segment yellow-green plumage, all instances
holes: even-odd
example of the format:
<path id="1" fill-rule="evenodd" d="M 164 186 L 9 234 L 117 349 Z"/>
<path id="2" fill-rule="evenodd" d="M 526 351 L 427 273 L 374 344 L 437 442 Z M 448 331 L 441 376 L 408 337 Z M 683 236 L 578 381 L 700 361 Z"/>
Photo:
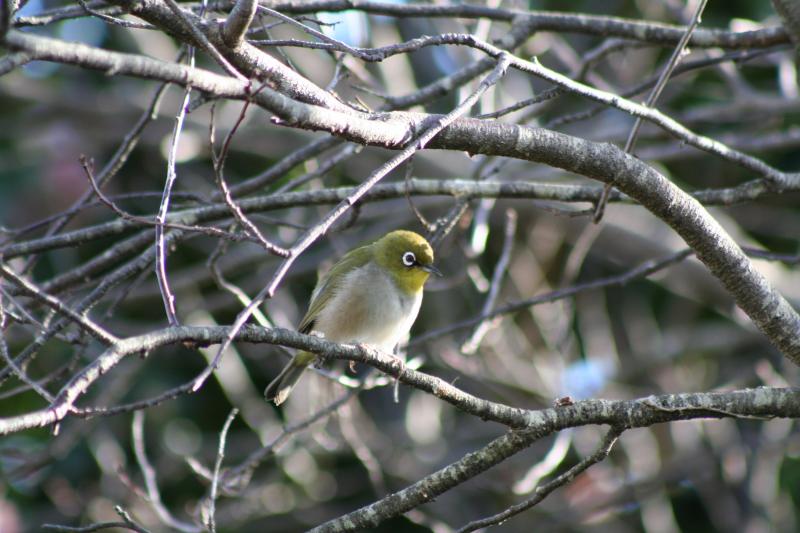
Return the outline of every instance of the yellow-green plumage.
<path id="1" fill-rule="evenodd" d="M 329 340 L 342 343 L 352 342 L 369 344 L 389 352 L 406 336 L 418 313 L 421 302 L 423 285 L 431 272 L 438 273 L 433 264 L 433 251 L 425 239 L 414 232 L 399 230 L 391 232 L 371 244 L 354 249 L 343 256 L 318 282 L 312 294 L 308 310 L 298 326 L 299 331 L 305 333 L 318 332 Z M 314 361 L 315 355 L 301 350 L 265 390 L 265 396 L 279 404 L 284 401 L 306 367 Z"/>

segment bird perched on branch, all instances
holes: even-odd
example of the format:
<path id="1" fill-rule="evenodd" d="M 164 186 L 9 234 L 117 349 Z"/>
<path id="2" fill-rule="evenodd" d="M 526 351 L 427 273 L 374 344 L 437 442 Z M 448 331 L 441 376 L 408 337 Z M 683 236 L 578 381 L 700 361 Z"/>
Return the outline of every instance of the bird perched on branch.
<path id="1" fill-rule="evenodd" d="M 441 272 L 433 265 L 433 250 L 425 238 L 411 231 L 397 230 L 389 233 L 372 243 L 352 250 L 346 254 L 321 277 L 312 293 L 309 307 L 298 328 L 301 333 L 317 332 L 328 340 L 341 343 L 364 343 L 389 352 L 407 335 L 418 314 L 422 300 L 423 286 L 431 273 L 441 276 Z M 300 350 L 266 388 L 265 397 L 278 405 L 284 402 L 308 365 L 316 359 L 316 354 Z"/>

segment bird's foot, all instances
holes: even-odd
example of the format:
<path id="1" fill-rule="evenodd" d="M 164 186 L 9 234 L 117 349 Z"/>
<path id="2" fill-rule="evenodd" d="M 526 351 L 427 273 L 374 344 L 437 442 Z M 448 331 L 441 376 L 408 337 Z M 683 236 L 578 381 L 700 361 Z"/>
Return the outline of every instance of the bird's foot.
<path id="1" fill-rule="evenodd" d="M 366 343 L 357 342 L 353 344 L 361 351 L 368 352 L 374 349 L 374 347 Z M 349 370 L 354 373 L 356 373 L 357 361 L 350 360 L 349 363 Z"/>

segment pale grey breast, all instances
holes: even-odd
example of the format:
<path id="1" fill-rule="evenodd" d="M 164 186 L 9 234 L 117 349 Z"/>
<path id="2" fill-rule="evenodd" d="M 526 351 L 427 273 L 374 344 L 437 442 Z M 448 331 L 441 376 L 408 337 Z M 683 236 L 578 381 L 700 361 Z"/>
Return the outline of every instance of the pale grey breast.
<path id="1" fill-rule="evenodd" d="M 374 264 L 369 264 L 349 272 L 328 303 L 316 318 L 313 330 L 324 334 L 327 339 L 337 342 L 347 343 L 352 342 L 369 344 L 390 351 L 406 336 L 418 313 L 422 297 L 422 292 L 416 295 L 407 295 L 397 287 L 390 275 Z"/>

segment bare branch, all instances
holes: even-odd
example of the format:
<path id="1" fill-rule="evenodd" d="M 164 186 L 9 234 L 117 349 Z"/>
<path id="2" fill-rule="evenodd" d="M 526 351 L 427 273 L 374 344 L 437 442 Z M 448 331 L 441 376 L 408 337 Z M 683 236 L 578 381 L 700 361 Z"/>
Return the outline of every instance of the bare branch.
<path id="1" fill-rule="evenodd" d="M 526 61 L 509 55 L 500 48 L 480 40 L 470 35 L 450 34 L 442 36 L 443 42 L 473 47 L 496 58 L 509 57 L 511 67 L 530 73 L 561 86 L 570 91 L 652 122 L 691 145 L 729 160 L 741 166 L 764 176 L 772 182 L 773 187 L 797 186 L 800 181 L 800 175 L 783 173 L 756 158 L 737 151 L 711 138 L 696 134 L 673 119 L 656 110 L 624 99 L 616 95 L 578 83 L 558 73 L 544 67 L 536 61 Z M 265 89 L 254 97 L 259 104 L 272 110 L 290 125 L 298 125 L 310 129 L 327 129 L 333 132 L 345 132 L 349 139 L 358 139 L 362 142 L 396 147 L 403 144 L 410 127 L 419 127 L 426 119 L 416 122 L 413 116 L 408 116 L 409 122 L 394 131 L 387 130 L 386 123 L 379 124 L 375 121 L 366 120 L 361 123 L 354 117 L 348 118 L 346 127 L 337 125 L 336 114 L 332 109 L 323 116 L 309 115 L 298 103 L 288 108 L 272 93 Z M 29 36 L 20 37 L 15 31 L 8 38 L 18 45 L 25 43 L 25 49 L 32 53 L 36 49 Z M 250 92 L 249 85 L 243 85 L 238 91 L 238 98 L 247 98 Z M 92 55 L 97 60 L 109 60 L 98 52 Z M 123 54 L 116 54 L 115 61 L 126 61 Z M 160 65 L 163 71 L 173 66 Z M 132 72 L 140 70 L 131 63 Z M 403 133 L 401 139 L 396 138 L 401 129 Z M 81 53 L 88 52 L 82 48 Z"/>
<path id="2" fill-rule="evenodd" d="M 681 420 L 698 417 L 763 416 L 761 405 L 765 398 L 778 390 L 755 389 L 725 393 L 699 393 L 683 395 L 670 395 L 625 401 L 589 400 L 558 408 L 532 412 L 529 426 L 523 429 L 513 430 L 496 439 L 481 449 L 467 454 L 460 459 L 402 490 L 350 513 L 322 524 L 311 530 L 317 533 L 334 533 L 375 527 L 380 523 L 433 500 L 441 494 L 480 474 L 542 438 L 562 428 L 567 419 L 584 420 L 586 415 L 593 420 L 592 424 L 607 424 L 615 428 L 610 435 L 627 428 L 643 427 L 672 420 Z M 783 389 L 781 395 L 786 394 L 779 402 L 787 406 L 800 391 L 793 389 Z M 718 408 L 715 403 L 724 396 L 730 402 Z M 748 403 L 754 408 L 753 413 L 741 408 Z M 800 403 L 789 408 L 800 414 Z"/>
<path id="3" fill-rule="evenodd" d="M 160 205 L 156 218 L 155 235 L 156 259 L 156 272 L 158 283 L 168 320 L 170 325 L 178 325 L 179 321 L 176 314 L 175 297 L 169 286 L 166 264 L 167 251 L 164 225 L 166 221 L 173 187 L 177 177 L 176 164 L 178 144 L 191 94 L 191 86 L 188 86 L 174 122 L 167 162 L 167 173 Z M 190 67 L 194 67 L 194 54 L 190 51 Z M 170 5 L 174 5 L 173 1 Z"/>
<path id="4" fill-rule="evenodd" d="M 78 0 L 78 2 L 83 9 L 89 14 L 111 24 L 127 28 L 153 30 L 157 28 L 149 24 L 129 21 L 102 13 L 94 9 L 84 0 Z"/>
<path id="5" fill-rule="evenodd" d="M 515 211 L 509 209 L 506 213 L 506 221 L 503 245 L 500 256 L 496 264 L 491 280 L 488 293 L 482 309 L 481 315 L 488 315 L 494 307 L 498 296 L 501 284 L 510 260 L 514 237 L 516 231 L 517 219 L 517 215 Z M 461 352 L 468 355 L 473 354 L 477 351 L 484 336 L 490 329 L 491 325 L 488 320 L 483 320 L 475 329 L 470 337 L 461 345 Z"/>
<path id="6" fill-rule="evenodd" d="M 12 371 L 17 378 L 47 401 L 52 403 L 53 397 L 40 384 L 34 381 L 26 374 L 24 370 L 17 365 L 14 360 L 10 357 L 7 343 L 3 333 L 8 327 L 7 316 L 3 299 L 3 293 L 0 291 L 0 357 Z"/>
<path id="7" fill-rule="evenodd" d="M 118 206 L 100 190 L 99 186 L 93 172 L 93 161 L 81 154 L 80 159 L 81 164 L 93 190 L 102 204 L 108 207 L 121 218 L 138 224 L 156 227 L 161 226 L 166 229 L 178 229 L 190 232 L 197 232 L 229 240 L 238 241 L 249 238 L 245 235 L 232 233 L 213 227 L 167 223 L 162 223 L 157 220 L 136 216 L 125 211 Z M 259 242 L 255 237 L 251 237 L 254 242 Z"/>
<path id="8" fill-rule="evenodd" d="M 18 52 L 14 53 L 10 53 L 4 56 L 0 61 L 0 77 L 30 62 L 34 58 L 30 55 L 23 52 Z"/>
<path id="9" fill-rule="evenodd" d="M 195 21 L 186 13 L 181 8 L 174 0 L 162 0 L 180 23 L 191 35 L 201 48 L 209 54 L 227 73 L 241 81 L 247 81 L 247 78 L 240 73 L 216 48 L 208 39 L 201 29 L 196 25 Z"/>
<path id="10" fill-rule="evenodd" d="M 52 524 L 43 524 L 42 527 L 44 529 L 61 532 L 86 533 L 108 529 L 120 528 L 134 531 L 137 533 L 150 533 L 150 531 L 141 526 L 134 521 L 127 512 L 119 506 L 114 506 L 117 513 L 122 517 L 123 521 L 119 522 L 100 522 L 81 527 L 74 527 Z"/>
<path id="11" fill-rule="evenodd" d="M 119 339 L 83 315 L 70 308 L 59 299 L 42 291 L 32 283 L 16 275 L 9 267 L 4 264 L 0 263 L 0 275 L 18 287 L 25 294 L 31 297 L 69 319 L 94 337 L 107 345 L 114 345 Z"/>
<path id="12" fill-rule="evenodd" d="M 250 235 L 268 252 L 283 257 L 289 256 L 289 251 L 268 241 L 259 230 L 246 216 L 234 200 L 229 187 L 224 177 L 224 166 L 232 139 L 246 115 L 251 100 L 247 100 L 243 106 L 236 122 L 227 135 L 219 154 L 215 153 L 213 148 L 215 131 L 214 124 L 213 107 L 212 111 L 212 118 L 210 124 L 210 144 L 212 152 L 212 159 L 216 180 L 224 201 L 235 218 L 244 229 Z"/>
<path id="13" fill-rule="evenodd" d="M 129 278 L 137 275 L 152 264 L 155 258 L 155 252 L 154 248 L 149 248 L 135 258 L 104 277 L 85 297 L 81 299 L 75 307 L 75 313 L 84 313 L 97 303 L 111 288 Z M 17 356 L 15 363 L 20 366 L 27 360 L 34 356 L 37 352 L 46 342 L 65 328 L 71 319 L 67 316 L 60 318 L 42 333 Z M 180 229 L 167 234 L 168 245 L 182 236 Z M 0 382 L 8 377 L 9 369 L 5 368 L 0 371 Z M 150 235 L 145 234 L 150 240 Z"/>
<path id="14" fill-rule="evenodd" d="M 472 521 L 459 529 L 457 533 L 468 533 L 485 527 L 499 524 L 520 513 L 536 505 L 546 498 L 550 493 L 567 483 L 571 482 L 574 478 L 594 465 L 604 460 L 609 454 L 622 432 L 620 427 L 612 426 L 603 438 L 595 453 L 585 458 L 565 472 L 549 482 L 534 488 L 534 495 L 523 502 L 513 506 L 502 512 L 484 519 Z"/>
<path id="15" fill-rule="evenodd" d="M 222 463 L 224 459 L 226 442 L 228 431 L 233 421 L 238 413 L 238 409 L 234 408 L 229 414 L 220 433 L 217 455 L 214 466 L 211 487 L 208 502 L 208 507 L 207 526 L 212 533 L 216 531 L 216 520 L 215 515 L 216 501 L 218 497 L 218 490 Z"/>
<path id="16" fill-rule="evenodd" d="M 132 441 L 136 459 L 145 481 L 149 503 L 161 521 L 166 525 L 172 528 L 185 533 L 199 533 L 203 529 L 195 524 L 187 523 L 176 519 L 163 503 L 158 486 L 156 471 L 147 458 L 145 447 L 144 430 L 144 411 L 137 411 L 133 413 L 132 424 Z"/>
<path id="17" fill-rule="evenodd" d="M 411 369 L 395 357 L 366 346 L 337 344 L 317 337 L 277 328 L 267 329 L 243 327 L 236 334 L 235 339 L 240 341 L 276 344 L 305 350 L 328 357 L 368 364 L 396 378 L 402 382 L 429 393 L 467 412 L 483 419 L 495 421 L 513 428 L 524 427 L 532 423 L 532 416 L 537 420 L 549 420 L 549 415 L 531 414 L 539 413 L 480 399 L 459 389 L 446 381 Z M 98 357 L 63 387 L 50 408 L 12 417 L 0 418 L 0 435 L 16 432 L 29 428 L 46 426 L 61 420 L 70 413 L 76 400 L 100 377 L 112 369 L 124 358 L 130 355 L 151 351 L 155 348 L 186 341 L 201 343 L 223 343 L 230 337 L 231 327 L 197 327 L 177 326 L 121 340 Z M 579 425 L 601 423 L 621 422 L 619 418 L 583 419 Z M 604 405 L 600 400 L 577 402 L 574 406 Z M 792 409 L 800 409 L 799 401 L 788 411 L 782 409 L 780 416 L 795 416 Z M 765 409 L 761 414 L 770 414 L 769 409 L 757 401 L 753 409 Z M 602 416 L 611 416 L 604 406 Z M 786 394 L 795 394 L 794 389 L 786 389 Z M 698 410 L 706 414 L 710 407 Z M 756 412 L 741 413 L 757 416 Z"/>

